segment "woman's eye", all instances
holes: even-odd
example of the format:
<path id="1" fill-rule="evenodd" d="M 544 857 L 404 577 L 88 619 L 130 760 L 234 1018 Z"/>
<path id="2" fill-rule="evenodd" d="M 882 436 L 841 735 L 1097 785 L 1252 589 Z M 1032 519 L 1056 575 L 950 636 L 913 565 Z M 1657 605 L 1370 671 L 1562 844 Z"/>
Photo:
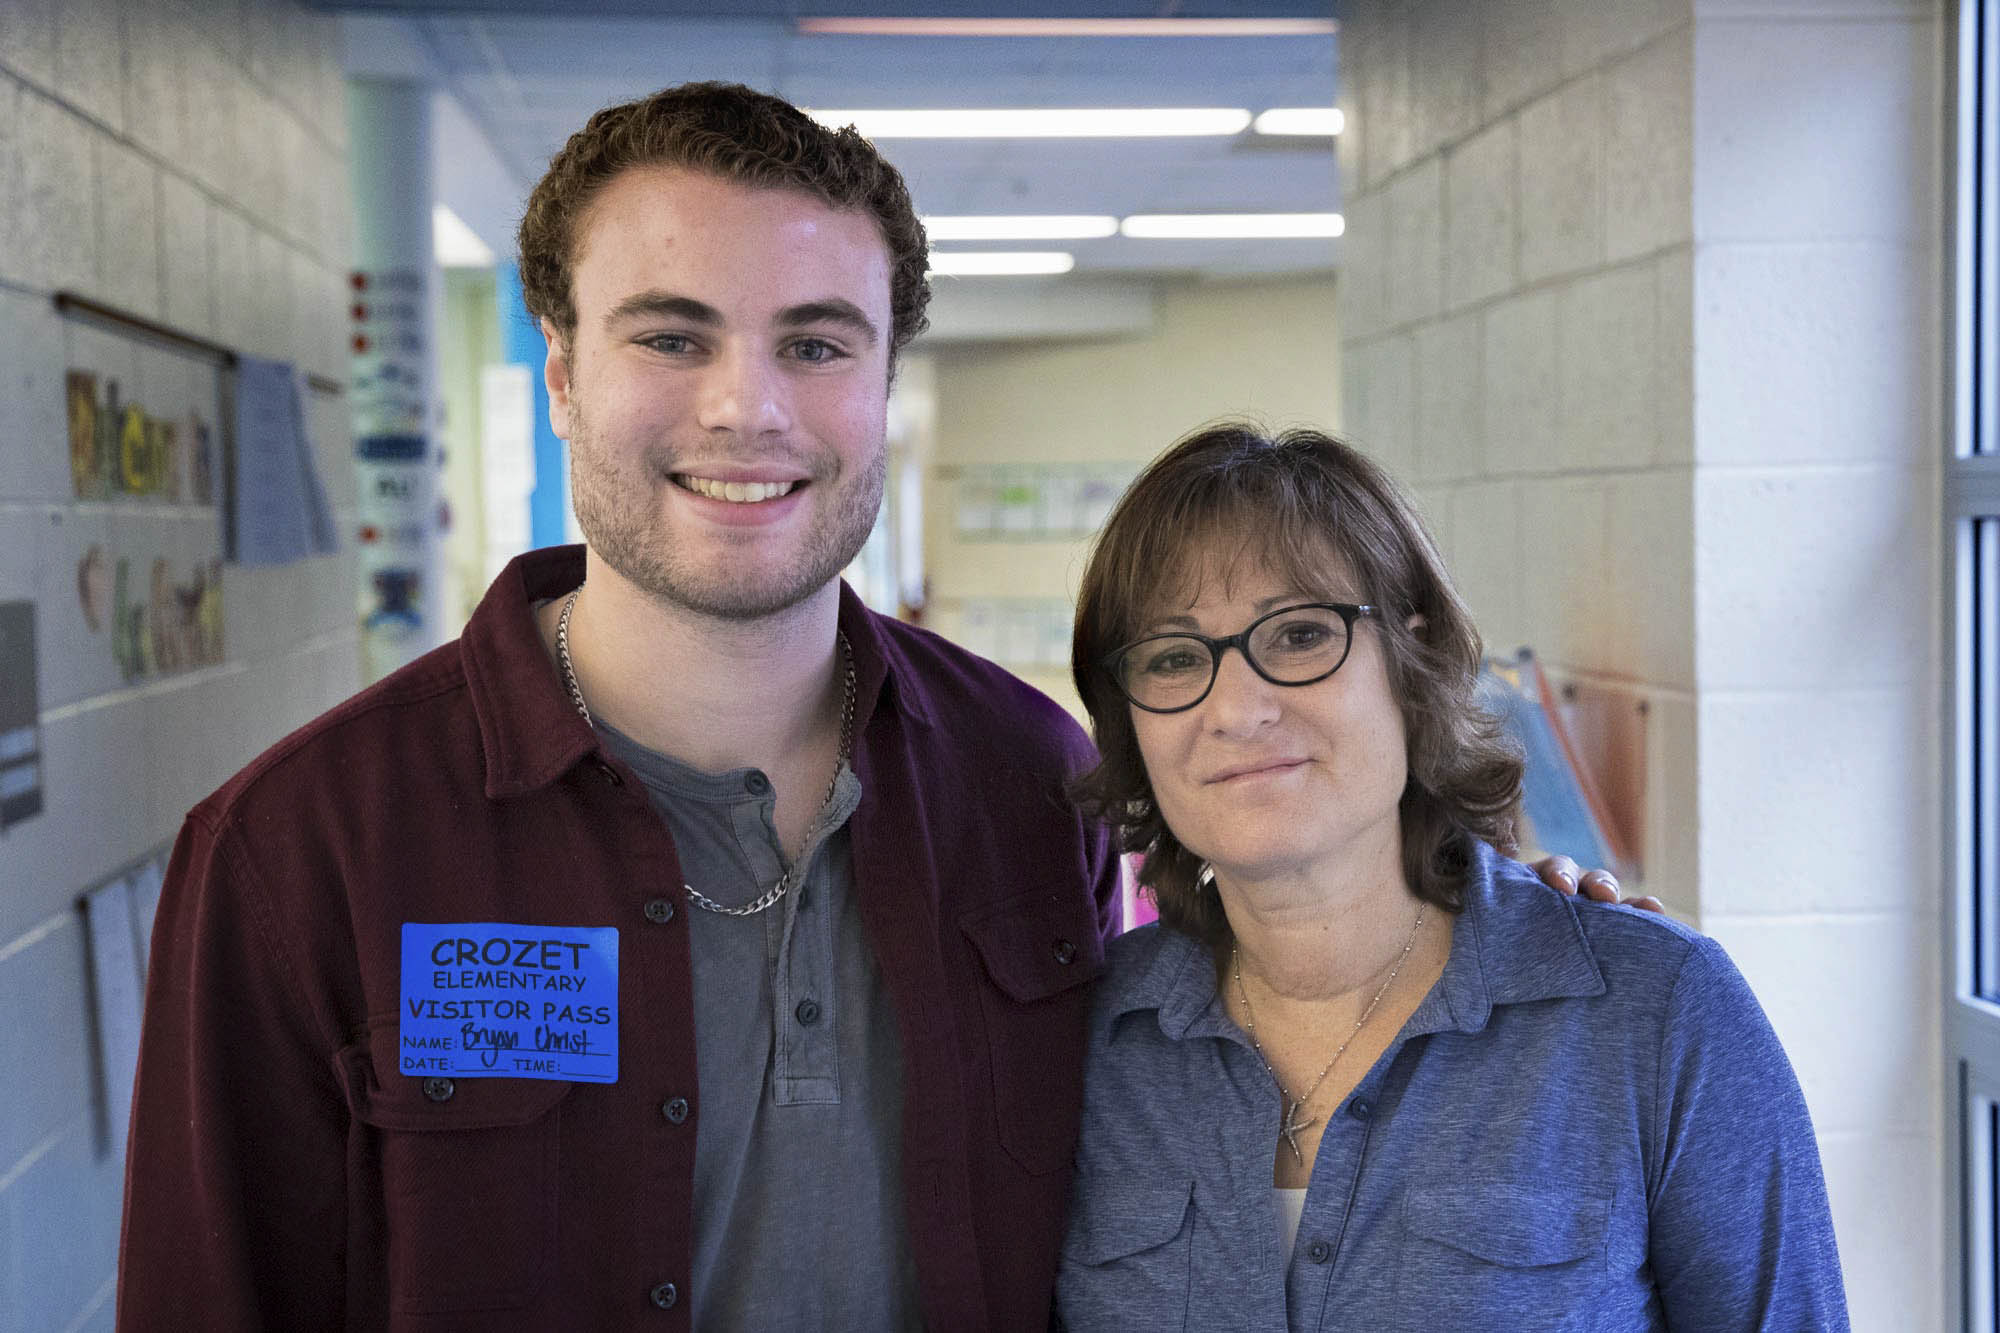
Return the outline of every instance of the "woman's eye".
<path id="1" fill-rule="evenodd" d="M 1308 652 L 1324 646 L 1331 639 L 1332 631 L 1327 625 L 1309 621 L 1288 622 L 1279 627 L 1271 642 L 1281 652 Z"/>
<path id="2" fill-rule="evenodd" d="M 1183 674 L 1200 669 L 1202 664 L 1199 654 L 1187 648 L 1175 648 L 1155 654 L 1145 664 L 1146 673 L 1154 676 Z"/>

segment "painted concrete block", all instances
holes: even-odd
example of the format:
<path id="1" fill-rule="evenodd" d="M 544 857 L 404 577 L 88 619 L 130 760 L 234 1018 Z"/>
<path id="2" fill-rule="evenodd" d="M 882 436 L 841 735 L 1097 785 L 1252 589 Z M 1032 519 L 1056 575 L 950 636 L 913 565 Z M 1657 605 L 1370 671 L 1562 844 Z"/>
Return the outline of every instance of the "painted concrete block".
<path id="1" fill-rule="evenodd" d="M 1445 255 L 1447 308 L 1455 309 L 1503 294 L 1515 285 L 1516 214 L 1516 138 L 1514 121 L 1508 118 L 1449 150 L 1445 159 Z"/>
<path id="2" fill-rule="evenodd" d="M 90 1022 L 86 983 L 87 950 L 80 914 L 68 910 L 48 917 L 25 935 L 0 943 L 0 1012 L 8 1016 L 0 1026 L 0 1056 L 9 1068 L 7 1114 L 0 1117 L 0 1175 L 4 1175 L 26 1154 L 53 1133 L 87 1118 L 92 1110 L 95 1073 L 91 1065 Z"/>
<path id="3" fill-rule="evenodd" d="M 1441 160 L 1435 157 L 1423 160 L 1393 181 L 1385 191 L 1389 217 L 1386 313 L 1389 325 L 1398 326 L 1433 316 L 1440 311 L 1442 295 L 1443 176 Z"/>
<path id="4" fill-rule="evenodd" d="M 46 297 L 0 289 L 0 346 L 9 350 L 0 363 L 0 501 L 47 501 L 65 499 L 72 491 L 66 444 L 64 356 L 60 318 Z"/>
<path id="5" fill-rule="evenodd" d="M 1933 705 L 1927 685 L 1887 689 L 1810 693 L 1711 693 L 1702 699 L 1701 838 L 1705 865 L 1758 866 L 1754 879 L 1717 876 L 1704 892 L 1704 912 L 1755 913 L 1773 910 L 1774 902 L 1801 913 L 1913 912 L 1933 915 L 1940 907 L 1936 876 L 1925 871 L 1937 862 L 1935 800 L 1936 742 Z"/>
<path id="6" fill-rule="evenodd" d="M 45 290 L 89 290 L 96 278 L 97 202 L 92 173 L 92 142 L 97 133 L 74 114 L 39 94 L 23 89 L 18 101 L 15 143 L 18 155 L 17 187 L 11 199 L 12 219 L 7 229 L 15 259 L 8 268 L 24 285 Z"/>
<path id="7" fill-rule="evenodd" d="M 1561 0 L 1488 0 L 1478 7 L 1484 27 L 1482 47 L 1483 73 L 1482 119 L 1490 122 L 1546 91 L 1564 78 L 1559 57 L 1563 17 Z"/>
<path id="8" fill-rule="evenodd" d="M 53 90 L 55 82 L 58 0 L 11 0 L 0 12 L 0 65 L 20 79 L 46 90 Z"/>
<path id="9" fill-rule="evenodd" d="M 1692 691 L 1695 685 L 1695 620 L 1693 471 L 1678 469 L 1622 473 L 1606 478 L 1605 600 L 1592 614 L 1596 646 L 1592 658 L 1601 670 L 1654 687 Z"/>
<path id="10" fill-rule="evenodd" d="M 1509 653 L 1522 642 L 1521 592 L 1523 577 L 1520 530 L 1521 502 L 1518 485 L 1509 481 L 1471 483 L 1454 489 L 1451 500 L 1450 525 L 1455 537 L 1449 567 L 1456 587 L 1471 609 L 1490 653 Z"/>
<path id="11" fill-rule="evenodd" d="M 1417 154 L 1424 155 L 1452 144 L 1472 132 L 1478 122 L 1481 104 L 1480 20 L 1472 8 L 1456 0 L 1419 0 L 1408 7 L 1412 11 L 1411 28 L 1412 107 Z"/>
<path id="12" fill-rule="evenodd" d="M 1523 641 L 1557 670 L 1610 671 L 1622 655 L 1601 630 L 1614 600 L 1607 569 L 1609 489 L 1606 479 L 1586 477 L 1547 477 L 1522 486 L 1520 583 Z"/>
<path id="13" fill-rule="evenodd" d="M 96 293 L 106 302 L 155 320 L 161 313 L 161 272 L 159 260 L 159 170 L 137 152 L 101 135 L 93 143 L 99 227 Z"/>
<path id="14" fill-rule="evenodd" d="M 56 52 L 56 87 L 66 100 L 115 133 L 125 126 L 122 90 L 124 41 L 120 0 L 65 0 L 59 10 Z"/>
<path id="15" fill-rule="evenodd" d="M 1645 768 L 1646 793 L 1643 807 L 1642 870 L 1639 880 L 1645 892 L 1660 897 L 1674 915 L 1687 922 L 1699 919 L 1701 904 L 1701 866 L 1698 827 L 1699 742 L 1696 703 L 1692 696 L 1665 690 L 1646 691 Z"/>
<path id="16" fill-rule="evenodd" d="M 1343 261 L 1338 275 L 1340 332 L 1344 341 L 1376 336 L 1385 326 L 1388 277 L 1388 215 L 1385 195 L 1379 191 L 1348 196 L 1342 203 L 1346 226 L 1342 239 Z"/>
<path id="17" fill-rule="evenodd" d="M 1946 1208 L 1939 1196 L 1943 1174 L 1937 1142 L 1930 1135 L 1822 1134 L 1820 1147 L 1853 1328 L 1859 1330 L 1944 1329 L 1939 1275 L 1948 1271 L 1939 1233 Z"/>
<path id="18" fill-rule="evenodd" d="M 1484 470 L 1482 362 L 1483 356 L 1482 322 L 1476 311 L 1421 326 L 1415 335 L 1413 388 L 1415 475 L 1425 483 L 1479 476 Z"/>
<path id="19" fill-rule="evenodd" d="M 1603 259 L 1603 89 L 1595 74 L 1586 76 L 1533 103 L 1519 112 L 1519 270 L 1523 282 L 1532 282 L 1598 265 Z"/>
<path id="20" fill-rule="evenodd" d="M 174 166 L 186 169 L 187 146 L 187 49 L 202 38 L 185 12 L 174 6 L 137 4 L 125 7 L 127 72 L 124 87 L 126 122 L 131 138 Z"/>
<path id="21" fill-rule="evenodd" d="M 233 207 L 211 203 L 208 208 L 210 258 L 216 316 L 215 325 L 217 336 L 225 343 L 241 348 L 257 347 L 255 278 L 252 271 L 251 226 Z"/>
<path id="22" fill-rule="evenodd" d="M 1695 449 L 1702 462 L 1746 464 L 1928 461 L 1936 452 L 1933 376 L 1939 331 L 1934 264 L 1925 251 L 1888 243 L 1856 242 L 1788 246 L 1703 244 L 1694 258 L 1696 364 L 1700 390 L 1695 402 Z"/>
<path id="23" fill-rule="evenodd" d="M 208 200 L 193 183 L 169 171 L 160 177 L 160 249 L 163 317 L 170 324 L 205 336 L 214 333 L 213 271 L 208 234 Z"/>
<path id="24" fill-rule="evenodd" d="M 16 201 L 21 189 L 19 102 L 22 95 L 20 87 L 12 78 L 0 74 L 0 279 L 24 283 L 29 280 L 22 254 L 24 240 L 16 234 L 29 220 L 23 217 Z M 7 21 L 0 17 L 0 26 Z"/>
<path id="25" fill-rule="evenodd" d="M 210 41 L 196 41 L 186 51 L 187 78 L 184 91 L 186 101 L 188 165 L 196 179 L 217 197 L 232 197 L 242 189 L 243 179 L 236 156 L 236 102 L 240 76 Z"/>
<path id="26" fill-rule="evenodd" d="M 1557 296 L 1557 372 L 1560 455 L 1567 469 L 1631 468 L 1653 461 L 1658 422 L 1655 281 L 1650 265 L 1639 265 L 1596 273 L 1561 288 Z"/>
<path id="27" fill-rule="evenodd" d="M 1938 154 L 1911 148 L 1935 143 L 1939 134 L 1936 27 L 1927 21 L 1813 22 L 1721 19 L 1697 24 L 1695 43 L 1695 160 L 1700 164 L 1695 216 L 1696 235 L 1703 240 L 1814 240 L 1860 238 L 1928 242 L 1938 223 Z"/>
<path id="28" fill-rule="evenodd" d="M 1408 478 L 1414 473 L 1414 341 L 1406 335 L 1397 335 L 1348 348 L 1345 358 L 1344 409 L 1352 442 L 1397 476 Z"/>
<path id="29" fill-rule="evenodd" d="M 1564 73 L 1571 75 L 1601 66 L 1604 62 L 1644 44 L 1668 30 L 1688 22 L 1688 0 L 1559 0 L 1562 9 L 1561 32 L 1561 62 Z"/>
<path id="30" fill-rule="evenodd" d="M 1361 93 L 1363 115 L 1359 127 L 1364 139 L 1364 189 L 1379 188 L 1417 156 L 1412 73 L 1411 16 L 1408 6 L 1376 6 L 1367 13 L 1365 51 L 1368 72 Z M 1351 64 L 1360 69 L 1359 56 Z"/>
<path id="31" fill-rule="evenodd" d="M 1693 47 L 1689 30 L 1681 27 L 1607 67 L 1603 74 L 1605 129 L 1604 182 L 1605 253 L 1612 263 L 1690 240 L 1693 226 Z"/>
<path id="32" fill-rule="evenodd" d="M 1685 464 L 1694 461 L 1694 355 L 1695 302 L 1692 247 L 1678 247 L 1662 253 L 1654 260 L 1656 325 L 1654 334 L 1655 368 L 1657 377 L 1655 457 L 1662 464 Z"/>
<path id="33" fill-rule="evenodd" d="M 1938 546 L 1934 474 L 1924 469 L 1871 468 L 1777 473 L 1698 470 L 1696 485 L 1697 668 L 1703 689 L 1846 689 L 1928 682 L 1934 657 L 1932 601 Z"/>
<path id="34" fill-rule="evenodd" d="M 1553 471 L 1560 465 L 1557 436 L 1556 293 L 1543 289 L 1517 296 L 1484 310 L 1484 442 L 1487 475 L 1500 476 Z"/>
<path id="35" fill-rule="evenodd" d="M 1936 943 L 1939 928 L 1936 916 L 1909 914 L 1838 918 L 1721 916 L 1705 912 L 1701 928 L 1723 945 L 1751 985 L 1797 1073 L 1819 1133 L 1928 1136 L 1934 1123 L 1933 1093 L 1938 1065 Z M 1722 866 L 1705 857 L 1704 875 L 1759 875 L 1759 866 Z M 1768 910 L 1784 912 L 1789 905 L 1773 894 Z"/>

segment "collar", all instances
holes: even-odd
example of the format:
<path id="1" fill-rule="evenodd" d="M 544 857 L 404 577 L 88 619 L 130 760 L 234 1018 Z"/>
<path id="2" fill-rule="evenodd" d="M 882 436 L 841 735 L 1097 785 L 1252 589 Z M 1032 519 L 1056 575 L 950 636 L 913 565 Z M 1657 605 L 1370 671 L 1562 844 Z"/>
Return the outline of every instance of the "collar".
<path id="1" fill-rule="evenodd" d="M 1443 1031 L 1481 1032 L 1498 1006 L 1604 994 L 1606 984 L 1579 920 L 1577 906 L 1569 897 L 1540 883 L 1532 870 L 1479 844 L 1466 880 L 1466 909 L 1456 918 L 1450 956 L 1439 980 L 1405 1024 L 1404 1037 Z M 1173 1040 L 1233 1034 L 1235 1027 L 1218 1001 L 1215 965 L 1207 949 L 1189 936 L 1157 926 L 1149 955 L 1121 979 L 1115 972 L 1105 1002 L 1113 1019 L 1138 1010 L 1156 1009 L 1162 1034 Z"/>
<path id="2" fill-rule="evenodd" d="M 536 604 L 566 595 L 582 583 L 585 567 L 583 546 L 574 545 L 533 550 L 516 557 L 499 574 L 469 619 L 460 639 L 460 654 L 486 761 L 485 795 L 494 800 L 525 794 L 552 784 L 583 759 L 601 749 L 599 738 L 576 710 L 535 624 Z M 909 662 L 878 616 L 843 581 L 838 616 L 854 653 L 856 676 L 855 749 L 884 701 L 911 720 L 931 724 L 920 691 L 908 685 Z"/>

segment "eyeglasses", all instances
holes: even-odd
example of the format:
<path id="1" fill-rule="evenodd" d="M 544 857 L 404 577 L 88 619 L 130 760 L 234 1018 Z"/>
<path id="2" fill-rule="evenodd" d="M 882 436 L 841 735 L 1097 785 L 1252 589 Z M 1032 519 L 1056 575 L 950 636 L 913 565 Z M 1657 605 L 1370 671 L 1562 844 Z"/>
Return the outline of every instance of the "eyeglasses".
<path id="1" fill-rule="evenodd" d="M 1236 635 L 1214 638 L 1186 631 L 1155 635 L 1127 644 L 1101 663 L 1126 698 L 1137 707 L 1154 713 L 1175 713 L 1195 707 L 1207 697 L 1217 677 L 1222 654 L 1230 647 L 1238 648 L 1249 665 L 1262 679 L 1279 686 L 1307 686 L 1331 676 L 1343 665 L 1351 648 L 1356 620 L 1381 616 L 1376 606 L 1338 603 L 1313 603 L 1283 607 L 1263 615 Z"/>

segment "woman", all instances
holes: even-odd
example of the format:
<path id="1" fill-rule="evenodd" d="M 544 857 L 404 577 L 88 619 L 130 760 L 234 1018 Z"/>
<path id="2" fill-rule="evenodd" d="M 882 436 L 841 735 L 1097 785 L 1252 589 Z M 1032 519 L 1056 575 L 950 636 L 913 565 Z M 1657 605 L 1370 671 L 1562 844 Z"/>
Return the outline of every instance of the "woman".
<path id="1" fill-rule="evenodd" d="M 1378 467 L 1325 435 L 1220 425 L 1183 440 L 1139 477 L 1109 520 L 1084 574 L 1073 667 L 1103 758 L 1081 793 L 1139 851 L 1162 921 L 1118 939 L 1097 998 L 1071 1220 L 1058 1281 L 1058 1315 L 1069 1329 L 1621 1329 L 1845 1328 L 1844 1298 L 1816 1147 L 1798 1084 L 1758 1004 L 1719 946 L 1663 917 L 1565 899 L 1510 859 L 1522 765 L 1473 696 L 1480 640 L 1413 509 Z"/>

